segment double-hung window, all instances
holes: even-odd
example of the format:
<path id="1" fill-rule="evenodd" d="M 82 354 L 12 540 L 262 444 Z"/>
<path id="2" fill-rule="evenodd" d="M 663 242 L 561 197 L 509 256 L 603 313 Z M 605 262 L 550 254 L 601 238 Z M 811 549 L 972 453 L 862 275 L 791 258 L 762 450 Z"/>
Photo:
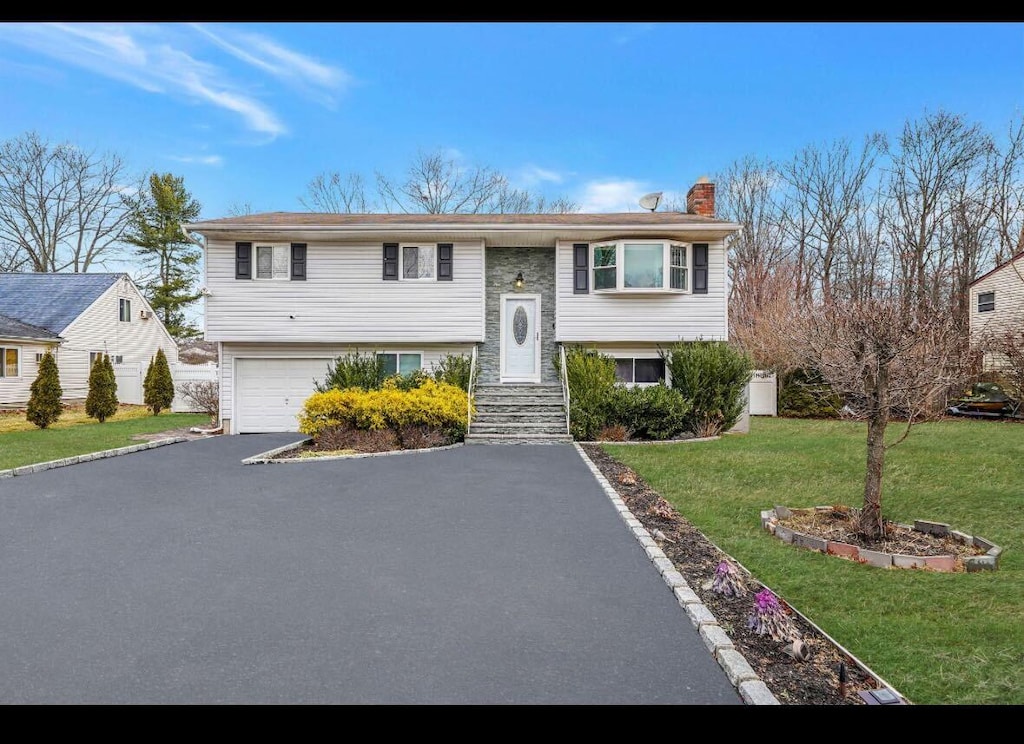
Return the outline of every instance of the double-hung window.
<path id="1" fill-rule="evenodd" d="M 436 278 L 436 245 L 408 245 L 402 244 L 400 252 L 400 279 L 405 280 L 432 280 Z"/>
<path id="2" fill-rule="evenodd" d="M 131 299 L 121 298 L 119 300 L 119 322 L 131 322 Z"/>
<path id="3" fill-rule="evenodd" d="M 995 310 L 995 291 L 987 292 L 978 293 L 977 298 L 977 310 L 979 313 L 984 312 L 991 312 Z"/>
<path id="4" fill-rule="evenodd" d="M 290 245 L 256 245 L 256 279 L 278 280 L 282 279 L 286 280 L 290 278 Z"/>
<path id="5" fill-rule="evenodd" d="M 417 370 L 422 369 L 422 354 L 417 352 L 381 352 L 377 354 L 378 359 L 382 362 L 385 375 L 401 374 L 405 375 Z"/>
<path id="6" fill-rule="evenodd" d="M 15 378 L 21 376 L 20 363 L 21 356 L 19 347 L 0 347 L 0 378 Z"/>
<path id="7" fill-rule="evenodd" d="M 593 287 L 595 292 L 639 293 L 663 292 L 690 292 L 689 268 L 692 262 L 690 245 L 664 240 L 618 240 L 611 242 L 595 244 L 593 248 Z"/>

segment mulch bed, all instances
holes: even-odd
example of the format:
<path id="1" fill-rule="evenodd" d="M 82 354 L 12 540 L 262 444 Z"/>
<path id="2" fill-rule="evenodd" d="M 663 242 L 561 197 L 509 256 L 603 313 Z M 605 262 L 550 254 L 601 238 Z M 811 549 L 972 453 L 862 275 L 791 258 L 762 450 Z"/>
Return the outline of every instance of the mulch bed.
<path id="1" fill-rule="evenodd" d="M 809 653 L 807 660 L 801 662 L 783 652 L 784 642 L 773 641 L 769 635 L 759 635 L 746 626 L 753 604 L 753 594 L 765 587 L 750 576 L 745 582 L 751 591 L 744 597 L 729 597 L 711 590 L 710 583 L 720 562 L 731 558 L 720 550 L 633 471 L 604 452 L 600 446 L 587 444 L 582 448 L 614 488 L 636 518 L 642 523 L 732 641 L 734 645 L 782 705 L 857 705 L 866 703 L 857 693 L 882 686 L 836 644 L 797 614 L 780 598 Z M 847 681 L 841 695 L 839 673 L 841 663 L 845 666 Z"/>

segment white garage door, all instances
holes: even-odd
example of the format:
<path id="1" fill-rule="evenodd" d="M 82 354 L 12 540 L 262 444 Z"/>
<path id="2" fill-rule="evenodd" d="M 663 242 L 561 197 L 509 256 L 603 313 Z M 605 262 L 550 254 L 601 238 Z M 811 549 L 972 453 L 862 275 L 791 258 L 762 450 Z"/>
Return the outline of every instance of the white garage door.
<path id="1" fill-rule="evenodd" d="M 321 381 L 325 378 L 330 359 L 247 359 L 235 360 L 235 430 L 239 433 L 293 432 L 298 431 L 297 415 L 306 399 L 315 391 L 314 380 Z"/>

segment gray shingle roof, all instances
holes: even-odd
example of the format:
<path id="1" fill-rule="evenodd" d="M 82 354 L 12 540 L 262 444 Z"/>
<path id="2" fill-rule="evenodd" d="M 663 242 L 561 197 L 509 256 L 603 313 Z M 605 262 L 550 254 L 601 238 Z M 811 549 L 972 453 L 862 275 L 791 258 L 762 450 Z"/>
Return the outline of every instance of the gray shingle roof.
<path id="1" fill-rule="evenodd" d="M 0 338 L 13 339 L 51 339 L 58 340 L 60 337 L 55 333 L 43 328 L 22 322 L 4 315 L 0 315 Z"/>
<path id="2" fill-rule="evenodd" d="M 126 274 L 120 273 L 68 274 L 46 273 L 0 273 L 0 314 L 16 320 L 46 329 L 54 333 L 60 333 L 117 280 Z"/>

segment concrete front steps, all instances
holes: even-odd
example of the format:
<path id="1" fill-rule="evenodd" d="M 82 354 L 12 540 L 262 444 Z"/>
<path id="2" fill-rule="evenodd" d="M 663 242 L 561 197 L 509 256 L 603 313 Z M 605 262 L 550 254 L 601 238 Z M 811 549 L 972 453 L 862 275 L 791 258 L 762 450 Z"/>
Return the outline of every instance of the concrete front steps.
<path id="1" fill-rule="evenodd" d="M 466 444 L 519 444 L 560 443 L 572 441 L 566 430 L 565 414 L 561 384 L 491 384 L 477 386 L 474 397 L 476 414 L 465 440 Z"/>

